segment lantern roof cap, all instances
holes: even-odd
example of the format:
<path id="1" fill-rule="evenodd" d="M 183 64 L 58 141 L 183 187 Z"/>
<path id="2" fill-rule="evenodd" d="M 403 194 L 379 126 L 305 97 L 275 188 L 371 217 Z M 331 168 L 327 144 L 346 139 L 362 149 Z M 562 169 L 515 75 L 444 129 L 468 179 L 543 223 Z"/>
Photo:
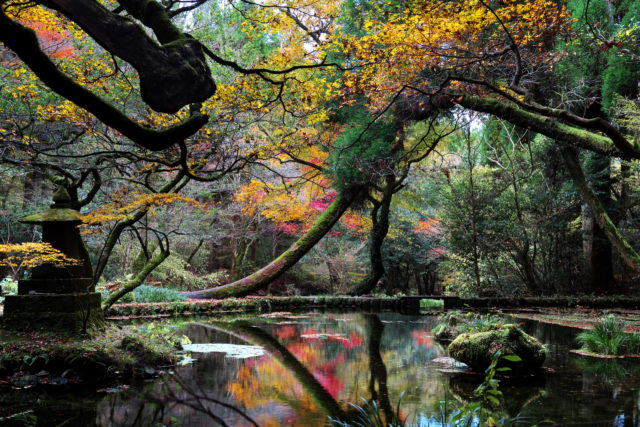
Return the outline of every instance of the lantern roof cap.
<path id="1" fill-rule="evenodd" d="M 82 215 L 76 210 L 70 208 L 71 204 L 71 197 L 65 188 L 61 185 L 52 197 L 54 202 L 49 209 L 43 212 L 30 215 L 21 219 L 20 222 L 30 224 L 58 223 L 71 222 L 79 223 L 82 222 Z"/>

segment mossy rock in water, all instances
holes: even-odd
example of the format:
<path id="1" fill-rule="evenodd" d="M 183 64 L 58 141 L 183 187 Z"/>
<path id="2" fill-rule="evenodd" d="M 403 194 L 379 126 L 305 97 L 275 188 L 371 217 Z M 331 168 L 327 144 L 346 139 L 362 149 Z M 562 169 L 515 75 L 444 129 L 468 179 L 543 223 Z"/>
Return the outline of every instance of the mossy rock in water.
<path id="1" fill-rule="evenodd" d="M 538 340 L 522 331 L 518 326 L 508 323 L 493 330 L 471 334 L 460 334 L 449 346 L 449 353 L 451 357 L 458 361 L 466 364 L 476 371 L 484 371 L 491 363 L 492 359 L 499 350 L 501 356 L 516 355 L 520 357 L 521 361 L 517 362 L 500 361 L 498 365 L 510 367 L 513 373 L 530 372 L 539 369 L 544 362 L 546 355 L 546 349 Z"/>
<path id="2" fill-rule="evenodd" d="M 439 341 L 452 341 L 460 334 L 469 330 L 470 326 L 468 325 L 473 321 L 481 316 L 471 312 L 466 313 L 456 312 L 451 312 L 440 318 L 439 323 L 432 331 L 436 340 Z"/>
<path id="3" fill-rule="evenodd" d="M 432 332 L 433 332 L 434 336 L 437 341 L 451 341 L 457 337 L 461 332 L 457 325 L 440 324 L 435 327 Z"/>

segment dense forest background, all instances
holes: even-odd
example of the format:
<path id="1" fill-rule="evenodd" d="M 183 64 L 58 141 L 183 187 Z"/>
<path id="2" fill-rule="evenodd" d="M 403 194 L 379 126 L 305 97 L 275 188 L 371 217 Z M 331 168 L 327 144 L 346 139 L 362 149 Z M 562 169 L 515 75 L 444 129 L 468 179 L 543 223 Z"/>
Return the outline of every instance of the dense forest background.
<path id="1" fill-rule="evenodd" d="M 154 106 L 140 90 L 139 70 L 93 39 L 54 2 L 42 4 L 4 1 L 0 26 L 15 21 L 36 31 L 41 51 L 70 79 L 147 128 L 177 127 L 205 111 L 210 120 L 176 143 L 163 145 L 160 133 L 132 136 L 58 90 L 26 63 L 7 27 L 0 31 L 0 141 L 0 243 L 4 244 L 1 276 L 22 278 L 39 254 L 21 243 L 41 241 L 40 228 L 18 222 L 21 217 L 48 209 L 54 190 L 63 186 L 72 198 L 72 207 L 85 213 L 84 238 L 95 267 L 95 281 L 118 298 L 141 284 L 193 292 L 236 282 L 271 262 L 293 245 L 308 245 L 310 250 L 281 259 L 295 264 L 250 291 L 275 294 L 350 293 L 495 295 L 616 294 L 638 295 L 640 179 L 636 148 L 640 127 L 639 72 L 640 0 L 571 0 L 567 2 L 469 1 L 425 3 L 400 1 L 374 2 L 344 1 L 274 3 L 266 2 L 162 2 L 175 28 L 203 44 L 216 92 L 187 107 L 169 112 Z M 108 8 L 154 29 L 132 6 L 107 3 Z M 521 107 L 529 116 L 501 112 L 500 105 Z M 572 140 L 555 137 L 572 126 Z M 168 43 L 158 31 L 148 37 Z M 419 32 L 431 25 L 428 38 Z"/>

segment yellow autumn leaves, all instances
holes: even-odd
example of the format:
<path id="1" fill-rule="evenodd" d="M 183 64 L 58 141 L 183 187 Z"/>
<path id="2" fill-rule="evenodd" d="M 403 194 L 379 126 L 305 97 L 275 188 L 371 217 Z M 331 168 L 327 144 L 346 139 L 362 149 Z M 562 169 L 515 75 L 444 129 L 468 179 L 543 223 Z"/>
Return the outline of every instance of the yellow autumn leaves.
<path id="1" fill-rule="evenodd" d="M 0 266 L 14 268 L 32 268 L 42 264 L 48 263 L 58 265 L 69 265 L 78 264 L 77 260 L 68 257 L 58 250 L 54 248 L 48 243 L 26 242 L 27 243 L 7 244 L 0 244 Z"/>

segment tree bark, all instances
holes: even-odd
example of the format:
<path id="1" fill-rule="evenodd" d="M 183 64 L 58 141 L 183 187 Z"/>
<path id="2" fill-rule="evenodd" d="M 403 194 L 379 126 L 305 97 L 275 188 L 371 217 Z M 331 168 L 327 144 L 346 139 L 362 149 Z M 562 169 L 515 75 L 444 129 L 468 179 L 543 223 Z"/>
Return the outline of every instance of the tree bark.
<path id="1" fill-rule="evenodd" d="M 389 177 L 383 191 L 381 202 L 374 202 L 374 206 L 371 214 L 372 222 L 371 239 L 369 251 L 370 259 L 370 270 L 367 275 L 350 293 L 352 295 L 360 295 L 367 294 L 373 291 L 376 285 L 385 273 L 382 255 L 382 246 L 389 229 L 389 216 L 390 206 L 395 189 L 395 177 Z"/>
<path id="2" fill-rule="evenodd" d="M 591 270 L 591 264 L 589 261 L 592 257 L 593 245 L 593 233 L 595 220 L 591 208 L 584 202 L 581 207 L 582 237 L 583 248 L 584 272 L 585 277 L 592 277 Z"/>
<path id="3" fill-rule="evenodd" d="M 591 235 L 591 251 L 587 260 L 590 272 L 589 279 L 589 284 L 590 290 L 597 291 L 608 290 L 614 281 L 613 274 L 613 261 L 612 246 L 607 237 L 603 229 L 598 223 L 594 223 Z M 612 182 L 610 172 L 610 158 L 605 156 L 596 155 L 591 166 L 591 173 L 598 177 L 593 182 L 593 190 L 607 212 L 610 216 L 612 204 L 611 193 Z M 615 221 L 612 217 L 612 221 L 615 225 Z"/>
<path id="4" fill-rule="evenodd" d="M 188 298 L 220 298 L 245 296 L 264 288 L 294 265 L 314 246 L 318 243 L 340 218 L 356 197 L 356 192 L 348 191 L 338 195 L 328 208 L 321 214 L 311 228 L 298 240 L 276 259 L 269 264 L 250 275 L 244 278 L 225 285 L 203 290 L 183 293 Z"/>
<path id="5" fill-rule="evenodd" d="M 197 132 L 208 120 L 208 116 L 195 111 L 190 117 L 181 123 L 162 130 L 156 130 L 140 124 L 127 116 L 111 104 L 76 82 L 58 69 L 56 65 L 41 49 L 35 32 L 11 19 L 0 9 L 0 41 L 17 54 L 20 59 L 52 90 L 96 116 L 100 121 L 117 130 L 140 146 L 153 150 L 161 150 L 181 141 Z M 185 74 L 174 74 L 178 70 L 172 62 L 177 59 L 168 52 L 161 51 L 153 55 L 159 57 L 165 56 L 165 65 L 155 68 L 159 63 L 153 63 L 145 67 L 148 70 L 154 70 L 160 75 L 169 70 L 169 80 L 163 79 L 166 88 L 182 88 L 192 83 L 183 77 L 192 73 L 185 69 L 190 66 L 189 61 L 180 68 L 185 70 Z M 161 106 L 161 102 L 167 102 L 165 90 L 154 93 L 157 85 L 155 73 L 147 88 L 141 86 L 141 92 L 162 96 L 157 100 L 156 108 L 172 109 L 176 107 Z M 138 27 L 130 21 L 127 25 L 130 31 L 134 26 L 141 34 L 136 34 L 134 38 L 144 37 L 145 45 L 153 41 Z M 83 0 L 75 2 L 63 2 L 76 6 L 80 4 L 104 8 L 94 1 Z M 150 51 L 135 48 L 135 44 L 127 43 L 122 44 L 135 49 L 138 58 L 144 58 Z M 187 42 L 188 49 L 200 49 L 195 40 Z M 211 82 L 212 88 L 207 91 L 207 97 L 211 95 L 216 86 Z M 169 84 L 171 78 L 176 79 L 175 84 Z M 199 94 L 196 99 L 204 99 Z M 174 55 L 180 53 L 172 51 Z"/>
<path id="6" fill-rule="evenodd" d="M 478 236 L 477 225 L 477 201 L 473 177 L 473 171 L 474 167 L 471 155 L 471 135 L 466 135 L 468 168 L 469 176 L 468 177 L 470 196 L 469 205 L 471 226 L 472 242 L 473 269 L 477 292 L 479 292 L 481 288 L 481 281 L 479 263 Z"/>
<path id="7" fill-rule="evenodd" d="M 600 226 L 603 232 L 612 245 L 618 252 L 625 263 L 636 272 L 640 272 L 640 256 L 621 234 L 609 216 L 604 206 L 592 189 L 588 186 L 581 167 L 576 150 L 570 147 L 562 147 L 560 150 L 573 181 L 579 192 L 584 203 L 586 203 L 592 211 L 596 224 Z"/>

